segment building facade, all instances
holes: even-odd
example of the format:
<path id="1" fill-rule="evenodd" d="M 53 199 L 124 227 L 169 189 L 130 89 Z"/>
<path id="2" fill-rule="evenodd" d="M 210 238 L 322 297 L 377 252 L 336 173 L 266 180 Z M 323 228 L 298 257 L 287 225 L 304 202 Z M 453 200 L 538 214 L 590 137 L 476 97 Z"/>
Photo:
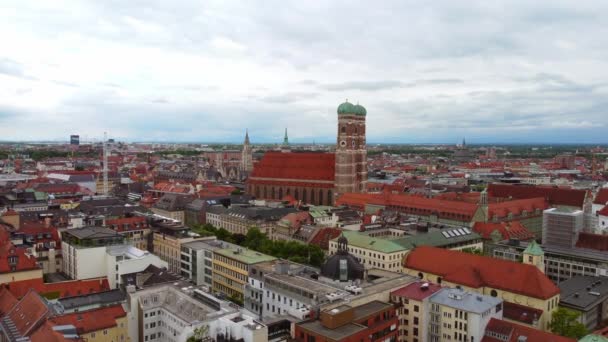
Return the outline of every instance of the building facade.
<path id="1" fill-rule="evenodd" d="M 399 322 L 399 327 L 398 342 L 425 342 L 429 340 L 427 331 L 430 323 L 428 319 L 430 314 L 429 300 L 432 295 L 441 290 L 440 286 L 436 284 L 425 282 L 415 282 L 406 286 L 391 293 L 391 302 L 396 305 Z"/>
<path id="2" fill-rule="evenodd" d="M 377 341 L 396 342 L 398 334 L 398 319 L 395 308 L 392 304 L 378 301 L 372 301 L 365 304 L 357 306 L 344 305 L 328 310 L 322 311 L 318 319 L 301 322 L 295 325 L 295 341 L 302 342 L 322 341 L 341 342 L 368 342 Z"/>
<path id="3" fill-rule="evenodd" d="M 557 309 L 560 298 L 559 288 L 534 265 L 525 264 L 432 247 L 420 246 L 408 253 L 404 259 L 405 273 L 423 280 L 453 287 L 458 287 L 484 295 L 503 299 L 505 307 L 514 308 L 519 308 L 518 312 L 525 311 L 538 317 L 526 323 L 541 330 L 548 330 L 553 313 Z M 505 318 L 516 321 L 521 318 L 517 315 L 509 315 L 505 314 Z M 503 274 L 510 274 L 506 278 Z"/>
<path id="4" fill-rule="evenodd" d="M 275 260 L 276 258 L 236 246 L 229 246 L 231 247 L 215 250 L 213 256 L 213 283 L 212 287 L 214 292 L 223 294 L 239 301 L 244 301 L 244 287 L 249 281 L 249 271 L 252 265 L 264 262 Z"/>
<path id="5" fill-rule="evenodd" d="M 573 248 L 578 240 L 578 234 L 582 231 L 584 223 L 584 215 L 583 211 L 576 209 L 551 208 L 544 211 L 543 214 L 543 244 L 560 247 Z"/>
<path id="6" fill-rule="evenodd" d="M 503 315 L 503 300 L 498 298 L 456 288 L 447 288 L 439 291 L 430 298 L 430 310 L 428 332 L 428 341 L 434 342 L 447 341 L 481 341 L 484 335 L 486 327 L 492 318 L 501 319 Z"/>
<path id="7" fill-rule="evenodd" d="M 247 181 L 247 192 L 259 198 L 280 200 L 287 196 L 291 196 L 298 201 L 319 205 L 333 205 L 338 195 L 349 192 L 365 192 L 367 180 L 366 123 L 366 109 L 362 106 L 345 102 L 337 108 L 338 121 L 336 153 L 306 152 L 267 152 L 259 162 L 255 165 Z"/>

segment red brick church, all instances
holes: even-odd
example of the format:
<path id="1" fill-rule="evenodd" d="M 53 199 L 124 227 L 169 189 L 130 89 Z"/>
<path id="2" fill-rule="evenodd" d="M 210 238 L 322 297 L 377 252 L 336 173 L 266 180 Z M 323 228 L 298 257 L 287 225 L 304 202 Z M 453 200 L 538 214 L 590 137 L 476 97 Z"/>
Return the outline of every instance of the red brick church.
<path id="1" fill-rule="evenodd" d="M 347 101 L 338 106 L 337 144 L 335 153 L 313 152 L 267 152 L 254 167 L 247 181 L 247 191 L 259 199 L 282 199 L 288 195 L 305 203 L 320 205 L 333 205 L 335 200 L 342 193 L 365 192 L 367 180 L 366 123 L 366 109 L 360 105 L 353 105 Z"/>

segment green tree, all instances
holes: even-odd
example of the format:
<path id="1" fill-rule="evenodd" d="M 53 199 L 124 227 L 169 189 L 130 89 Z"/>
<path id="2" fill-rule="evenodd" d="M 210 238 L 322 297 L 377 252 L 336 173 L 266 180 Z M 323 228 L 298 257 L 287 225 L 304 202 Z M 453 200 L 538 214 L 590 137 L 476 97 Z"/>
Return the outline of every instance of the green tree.
<path id="1" fill-rule="evenodd" d="M 566 337 L 573 338 L 578 340 L 587 334 L 588 332 L 585 326 L 577 320 L 580 315 L 578 312 L 564 308 L 559 307 L 553 314 L 552 319 L 549 325 L 550 328 L 553 333 Z"/>
<path id="2" fill-rule="evenodd" d="M 262 247 L 262 245 L 265 241 L 269 240 L 267 236 L 258 229 L 260 228 L 255 227 L 251 227 L 248 231 L 243 242 L 243 246 L 248 248 L 257 250 L 258 248 Z"/>
<path id="3" fill-rule="evenodd" d="M 208 335 L 209 330 L 209 326 L 208 325 L 204 325 L 202 326 L 194 329 L 193 336 L 189 337 L 186 342 L 199 342 L 204 340 Z"/>
<path id="4" fill-rule="evenodd" d="M 478 248 L 468 247 L 469 248 L 464 248 L 460 251 L 462 252 L 477 255 L 483 255 L 483 251 L 482 250 Z"/>

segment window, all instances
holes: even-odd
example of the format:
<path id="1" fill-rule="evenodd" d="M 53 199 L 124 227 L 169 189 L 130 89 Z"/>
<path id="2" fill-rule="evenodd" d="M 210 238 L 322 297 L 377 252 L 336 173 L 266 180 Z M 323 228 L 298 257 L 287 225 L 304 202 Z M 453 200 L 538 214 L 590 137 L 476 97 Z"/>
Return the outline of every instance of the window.
<path id="1" fill-rule="evenodd" d="M 415 305 L 414 306 L 414 312 L 419 312 L 419 306 Z"/>
<path id="2" fill-rule="evenodd" d="M 497 297 L 497 291 L 495 290 L 491 290 L 490 296 L 491 295 L 493 297 Z"/>

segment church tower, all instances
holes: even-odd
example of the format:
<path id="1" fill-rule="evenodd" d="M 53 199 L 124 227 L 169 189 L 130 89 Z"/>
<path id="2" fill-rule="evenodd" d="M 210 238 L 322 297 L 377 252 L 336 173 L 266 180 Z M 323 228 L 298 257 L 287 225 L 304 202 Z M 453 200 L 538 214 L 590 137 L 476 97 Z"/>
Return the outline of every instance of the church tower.
<path id="1" fill-rule="evenodd" d="M 527 247 L 523 252 L 523 264 L 530 264 L 537 267 L 540 271 L 544 273 L 545 271 L 544 256 L 544 252 L 540 246 L 533 240 L 527 245 Z"/>
<path id="2" fill-rule="evenodd" d="M 335 157 L 335 192 L 334 201 L 338 195 L 350 192 L 366 192 L 367 174 L 366 130 L 366 109 L 362 106 L 358 104 L 354 105 L 347 101 L 339 106 L 337 110 L 338 118 L 338 124 L 337 141 Z"/>
<path id="3" fill-rule="evenodd" d="M 246 130 L 246 134 L 245 139 L 243 145 L 241 160 L 241 170 L 246 173 L 250 173 L 251 172 L 253 168 L 252 151 L 248 134 L 248 130 Z"/>

